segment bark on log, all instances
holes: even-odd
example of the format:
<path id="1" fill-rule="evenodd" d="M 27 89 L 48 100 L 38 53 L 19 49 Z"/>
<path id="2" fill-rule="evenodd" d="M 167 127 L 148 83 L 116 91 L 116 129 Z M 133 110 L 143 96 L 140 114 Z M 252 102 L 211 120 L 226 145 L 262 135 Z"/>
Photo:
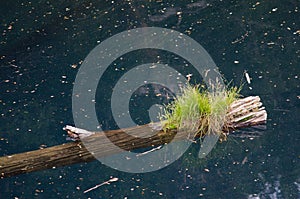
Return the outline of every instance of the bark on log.
<path id="1" fill-rule="evenodd" d="M 37 150 L 23 153 L 0 157 L 0 178 L 3 178 L 25 173 L 59 167 L 83 162 L 87 162 L 95 160 L 95 155 L 98 157 L 103 157 L 120 152 L 116 148 L 120 147 L 121 149 L 129 151 L 136 149 L 162 145 L 174 141 L 182 140 L 187 138 L 187 135 L 183 133 L 176 135 L 177 134 L 176 130 L 170 130 L 166 132 L 162 130 L 155 130 L 151 124 L 147 124 L 142 126 L 96 133 L 90 132 L 80 129 L 74 127 L 65 129 L 75 136 L 81 136 L 85 134 L 90 135 L 84 139 L 84 144 L 81 140 L 47 148 Z M 226 117 L 226 122 L 224 125 L 224 130 L 233 129 L 264 124 L 266 123 L 267 113 L 262 105 L 258 96 L 240 99 L 231 104 Z M 98 145 L 99 141 L 107 148 L 102 146 L 100 151 Z M 118 146 L 118 147 L 110 147 L 112 143 L 107 143 L 107 140 Z M 141 138 L 141 137 L 150 135 L 148 134 L 154 135 L 148 138 Z M 89 145 L 89 150 L 83 145 L 88 143 Z M 131 136 L 129 135 L 139 135 L 139 137 Z M 90 153 L 92 147 L 93 154 Z"/>

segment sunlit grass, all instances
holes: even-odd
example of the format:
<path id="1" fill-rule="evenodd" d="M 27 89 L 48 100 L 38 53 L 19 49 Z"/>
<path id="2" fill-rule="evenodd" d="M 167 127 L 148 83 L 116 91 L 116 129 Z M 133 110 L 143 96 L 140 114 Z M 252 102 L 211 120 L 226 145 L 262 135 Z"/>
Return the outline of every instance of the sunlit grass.
<path id="1" fill-rule="evenodd" d="M 221 91 L 209 92 L 200 86 L 199 85 L 195 86 L 188 85 L 182 89 L 182 94 L 175 99 L 174 101 L 167 105 L 166 105 L 160 118 L 163 124 L 165 130 L 170 129 L 184 129 L 188 131 L 197 137 L 202 137 L 210 133 L 222 134 L 222 130 L 225 120 L 226 113 L 231 103 L 239 97 L 239 91 L 241 90 L 236 87 L 229 88 L 225 89 L 219 89 Z"/>

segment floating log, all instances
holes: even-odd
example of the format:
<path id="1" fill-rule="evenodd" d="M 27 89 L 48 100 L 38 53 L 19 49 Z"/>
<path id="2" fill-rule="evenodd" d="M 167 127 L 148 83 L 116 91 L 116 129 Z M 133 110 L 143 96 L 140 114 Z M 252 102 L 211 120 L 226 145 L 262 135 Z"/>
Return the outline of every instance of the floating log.
<path id="1" fill-rule="evenodd" d="M 142 148 L 158 146 L 166 144 L 172 141 L 179 141 L 187 138 L 187 134 L 181 133 L 178 137 L 176 130 L 169 130 L 165 131 L 154 127 L 157 123 L 123 129 L 100 132 L 95 133 L 74 127 L 66 126 L 65 129 L 72 138 L 80 138 L 79 140 L 52 147 L 1 157 L 0 158 L 0 178 L 3 178 L 25 173 L 59 167 L 77 163 L 88 162 L 95 160 L 95 157 L 102 157 L 114 154 L 119 152 L 116 148 L 120 147 L 121 149 L 129 151 Z M 239 99 L 232 103 L 228 110 L 223 130 L 226 131 L 234 129 L 265 124 L 267 117 L 267 113 L 258 96 L 252 96 L 241 99 Z M 84 145 L 88 143 L 93 149 L 93 155 L 88 151 Z M 111 147 L 111 143 L 107 143 L 107 141 L 114 143 L 117 147 Z M 97 143 L 101 142 L 102 146 L 100 151 Z M 143 136 L 149 136 L 149 134 L 154 135 L 144 139 Z M 129 135 L 139 135 L 139 137 L 131 136 Z M 82 141 L 84 138 L 84 144 Z"/>

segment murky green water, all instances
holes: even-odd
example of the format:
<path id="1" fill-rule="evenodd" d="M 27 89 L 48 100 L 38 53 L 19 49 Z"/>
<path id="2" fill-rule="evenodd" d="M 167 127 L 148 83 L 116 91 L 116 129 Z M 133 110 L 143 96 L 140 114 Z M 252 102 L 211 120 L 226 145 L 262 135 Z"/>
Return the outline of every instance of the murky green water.
<path id="1" fill-rule="evenodd" d="M 128 29 L 151 26 L 173 29 L 188 35 L 201 44 L 209 53 L 226 79 L 238 85 L 245 80 L 243 75 L 246 70 L 251 78 L 251 85 L 245 83 L 242 92 L 243 96 L 260 95 L 268 113 L 267 129 L 257 138 L 230 137 L 227 142 L 219 143 L 209 156 L 204 159 L 197 159 L 199 146 L 195 144 L 178 160 L 170 166 L 156 172 L 141 174 L 131 174 L 113 170 L 97 161 L 27 174 L 0 180 L 0 198 L 273 198 L 300 198 L 299 142 L 300 124 L 300 51 L 299 0 L 251 1 L 223 1 L 211 0 L 189 1 L 67 1 L 41 1 L 9 1 L 0 3 L 1 16 L 0 79 L 0 152 L 1 156 L 38 149 L 42 147 L 58 145 L 67 142 L 63 126 L 67 124 L 74 124 L 72 113 L 72 90 L 77 72 L 83 60 L 94 47 L 109 37 Z M 155 62 L 163 62 L 178 68 L 185 64 L 185 61 L 158 51 L 142 51 L 124 56 L 123 62 L 119 60 L 109 69 L 101 80 L 102 95 L 98 97 L 98 116 L 104 128 L 115 128 L 109 113 L 110 95 L 114 83 L 134 64 L 141 64 L 153 58 Z M 137 123 L 149 122 L 147 110 L 132 108 Z M 105 185 L 85 194 L 82 192 L 112 177 L 118 177 L 118 181 L 109 185 Z M 185 75 L 195 71 L 190 67 L 181 72 Z M 132 104 L 137 107 L 143 103 Z M 194 81 L 202 81 L 196 77 Z M 149 102 L 143 97 L 143 102 Z"/>

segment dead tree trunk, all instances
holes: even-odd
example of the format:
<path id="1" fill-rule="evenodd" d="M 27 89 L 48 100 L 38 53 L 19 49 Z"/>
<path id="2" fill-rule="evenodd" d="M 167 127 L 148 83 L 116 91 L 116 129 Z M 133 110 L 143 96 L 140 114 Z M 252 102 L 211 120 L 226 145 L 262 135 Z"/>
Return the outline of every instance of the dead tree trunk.
<path id="1" fill-rule="evenodd" d="M 0 177 L 3 178 L 25 173 L 74 164 L 76 163 L 87 162 L 95 160 L 95 156 L 90 153 L 85 147 L 81 140 L 51 147 L 23 153 L 0 157 Z M 105 141 L 101 142 L 105 147 L 101 146 L 101 150 L 97 150 L 97 143 L 102 140 L 107 140 L 106 138 L 119 147 L 127 151 L 136 149 L 166 144 L 172 141 L 177 141 L 186 139 L 187 135 L 181 134 L 180 136 L 176 136 L 176 130 L 170 130 L 166 131 L 162 130 L 154 130 L 150 124 L 124 129 L 107 131 L 98 133 L 89 132 L 91 135 L 85 138 L 84 143 L 87 143 L 94 148 L 93 153 L 97 153 L 97 157 L 102 157 L 117 153 L 116 147 L 108 147 L 112 145 L 105 146 Z M 225 129 L 233 129 L 257 125 L 266 123 L 267 113 L 262 105 L 258 96 L 240 99 L 231 104 L 226 117 L 227 117 L 226 121 L 224 125 Z M 87 132 L 87 131 L 73 127 L 65 130 L 74 135 L 80 135 L 81 131 Z M 128 136 L 132 133 L 138 135 L 148 135 L 150 133 L 154 136 L 145 139 L 140 137 Z"/>

